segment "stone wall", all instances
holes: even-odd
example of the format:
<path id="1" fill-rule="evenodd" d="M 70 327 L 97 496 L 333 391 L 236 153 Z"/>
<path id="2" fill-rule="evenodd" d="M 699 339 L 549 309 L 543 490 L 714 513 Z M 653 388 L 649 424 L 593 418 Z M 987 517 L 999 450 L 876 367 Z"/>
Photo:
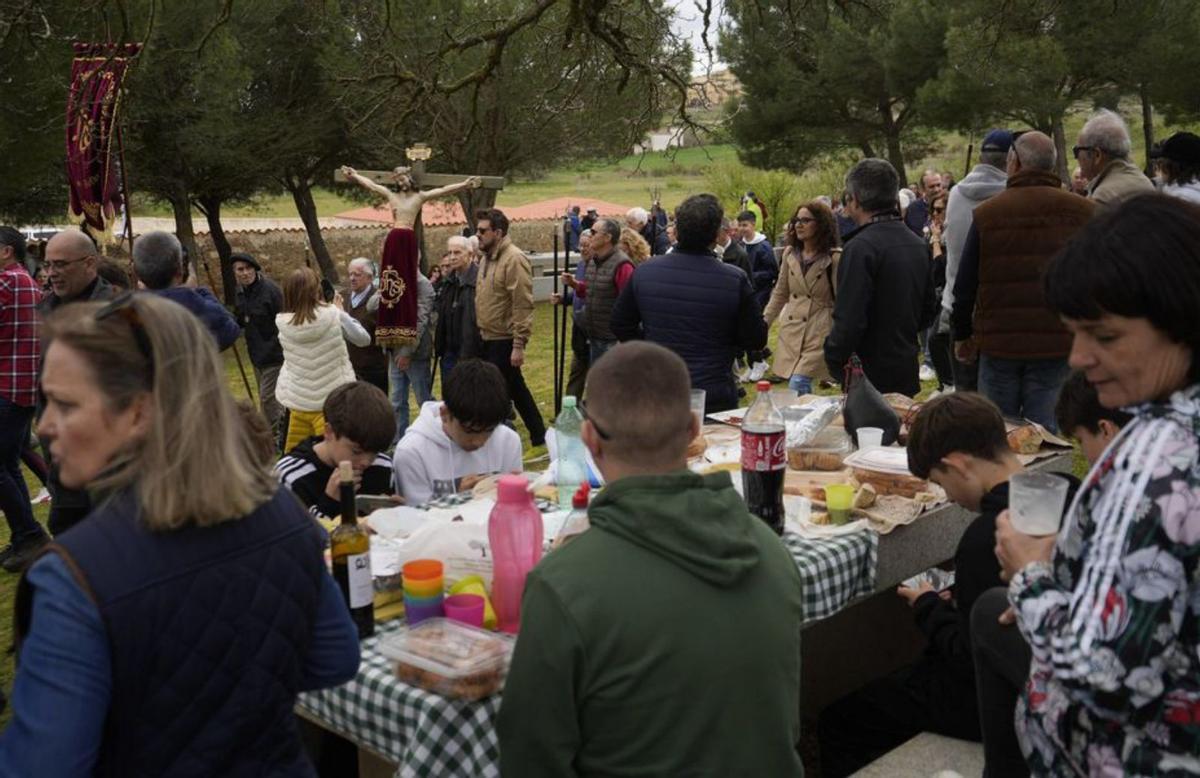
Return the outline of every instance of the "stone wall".
<path id="1" fill-rule="evenodd" d="M 278 281 L 294 269 L 304 265 L 308 235 L 302 228 L 269 230 L 232 231 L 225 233 L 234 251 L 249 253 L 257 259 L 267 275 Z M 331 255 L 338 268 L 339 276 L 344 282 L 346 262 L 362 255 L 378 262 L 388 227 L 377 226 L 324 228 L 322 234 Z M 528 251 L 550 251 L 552 247 L 552 231 L 559 228 L 557 220 L 512 222 L 510 231 L 515 244 Z M 462 225 L 425 228 L 426 247 L 432 256 L 439 257 L 448 237 L 461 233 Z M 216 251 L 208 234 L 203 233 L 196 236 L 198 246 L 208 261 L 213 273 L 214 292 L 220 297 L 223 293 Z M 111 258 L 125 264 L 129 260 L 128 251 L 109 251 Z M 317 268 L 315 257 L 309 251 L 308 257 L 312 267 Z"/>

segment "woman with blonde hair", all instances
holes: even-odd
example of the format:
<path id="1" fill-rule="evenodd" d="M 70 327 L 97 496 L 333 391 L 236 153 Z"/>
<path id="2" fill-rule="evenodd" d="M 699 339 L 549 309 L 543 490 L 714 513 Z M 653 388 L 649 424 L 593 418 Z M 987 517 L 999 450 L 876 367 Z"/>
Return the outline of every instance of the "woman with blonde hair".
<path id="1" fill-rule="evenodd" d="M 297 500 L 277 483 L 243 427 L 211 335 L 187 309 L 153 295 L 128 293 L 109 303 L 75 302 L 48 317 L 43 328 L 46 346 L 42 384 L 47 403 L 36 432 L 50 445 L 64 487 L 90 490 L 96 506 L 86 519 L 56 538 L 17 584 L 15 626 L 18 666 L 12 693 L 13 720 L 0 736 L 0 775 L 316 775 L 304 754 L 292 711 L 298 691 L 342 684 L 355 675 L 359 659 L 357 635 L 337 586 L 324 565 L 322 538 Z"/>
<path id="2" fill-rule="evenodd" d="M 636 266 L 647 260 L 651 255 L 651 249 L 646 240 L 636 231 L 627 227 L 622 227 L 618 247 L 625 253 Z"/>
<path id="3" fill-rule="evenodd" d="M 298 268 L 283 280 L 283 312 L 275 316 L 284 358 L 276 386 L 276 396 L 281 405 L 289 411 L 284 453 L 309 437 L 324 435 L 323 405 L 327 395 L 339 386 L 357 380 L 344 341 L 363 347 L 370 345 L 372 335 L 346 311 L 340 294 L 335 294 L 331 305 L 323 300 L 320 278 L 311 268 Z"/>
<path id="4" fill-rule="evenodd" d="M 835 217 L 829 207 L 817 199 L 799 206 L 786 228 L 783 267 L 763 314 L 769 327 L 783 313 L 784 318 L 780 328 L 773 367 L 774 373 L 789 380 L 789 387 L 798 394 L 811 394 L 813 379 L 829 378 L 824 358 L 823 344 L 832 327 L 836 284 L 836 261 L 841 256 Z"/>

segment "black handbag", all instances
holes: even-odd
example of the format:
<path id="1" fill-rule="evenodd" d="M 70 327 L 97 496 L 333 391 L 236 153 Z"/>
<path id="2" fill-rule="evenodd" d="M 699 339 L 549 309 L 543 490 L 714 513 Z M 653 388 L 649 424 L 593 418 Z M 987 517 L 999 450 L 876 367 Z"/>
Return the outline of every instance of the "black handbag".
<path id="1" fill-rule="evenodd" d="M 901 424 L 899 418 L 864 373 L 860 360 L 856 355 L 852 355 L 845 368 L 845 375 L 843 385 L 846 395 L 843 410 L 844 429 L 857 442 L 856 430 L 863 427 L 875 427 L 883 430 L 882 444 L 886 446 L 894 443 L 898 440 Z"/>

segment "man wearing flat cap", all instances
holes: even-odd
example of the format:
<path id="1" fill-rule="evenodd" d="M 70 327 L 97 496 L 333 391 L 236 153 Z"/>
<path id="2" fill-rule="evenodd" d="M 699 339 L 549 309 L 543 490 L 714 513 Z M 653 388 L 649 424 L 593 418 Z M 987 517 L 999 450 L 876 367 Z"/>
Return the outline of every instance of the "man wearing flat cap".
<path id="1" fill-rule="evenodd" d="M 235 253 L 230 257 L 238 286 L 235 304 L 235 315 L 243 330 L 251 363 L 256 377 L 262 412 L 277 434 L 284 410 L 275 397 L 275 384 L 284 359 L 274 316 L 282 311 L 283 298 L 280 287 L 263 273 L 260 263 L 251 255 L 246 253 Z"/>
<path id="2" fill-rule="evenodd" d="M 1162 183 L 1161 189 L 1162 193 L 1174 196 L 1192 203 L 1200 204 L 1200 136 L 1189 132 L 1178 132 L 1161 143 L 1154 158 L 1155 170 Z"/>

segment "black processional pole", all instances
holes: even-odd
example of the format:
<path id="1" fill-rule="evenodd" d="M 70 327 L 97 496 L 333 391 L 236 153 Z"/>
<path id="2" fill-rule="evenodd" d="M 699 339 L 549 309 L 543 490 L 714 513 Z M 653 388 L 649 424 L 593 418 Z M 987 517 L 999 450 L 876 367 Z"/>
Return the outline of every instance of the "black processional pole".
<path id="1" fill-rule="evenodd" d="M 552 368 L 554 384 L 554 414 L 556 419 L 561 410 L 561 399 L 562 395 L 561 376 L 559 368 L 559 330 L 560 304 L 554 304 L 552 297 L 553 317 L 553 363 Z M 556 230 L 553 236 L 553 292 L 556 296 L 559 292 L 559 236 Z"/>
<path id="2" fill-rule="evenodd" d="M 558 359 L 558 369 L 557 382 L 560 388 L 560 394 L 565 393 L 566 385 L 564 378 L 566 361 L 568 308 L 564 307 L 562 313 L 558 341 L 560 352 Z M 570 241 L 567 234 L 569 227 L 568 222 L 564 222 L 563 227 L 564 258 L 563 267 L 563 273 L 573 272 L 570 265 Z M 577 401 L 583 398 L 576 398 Z"/>

